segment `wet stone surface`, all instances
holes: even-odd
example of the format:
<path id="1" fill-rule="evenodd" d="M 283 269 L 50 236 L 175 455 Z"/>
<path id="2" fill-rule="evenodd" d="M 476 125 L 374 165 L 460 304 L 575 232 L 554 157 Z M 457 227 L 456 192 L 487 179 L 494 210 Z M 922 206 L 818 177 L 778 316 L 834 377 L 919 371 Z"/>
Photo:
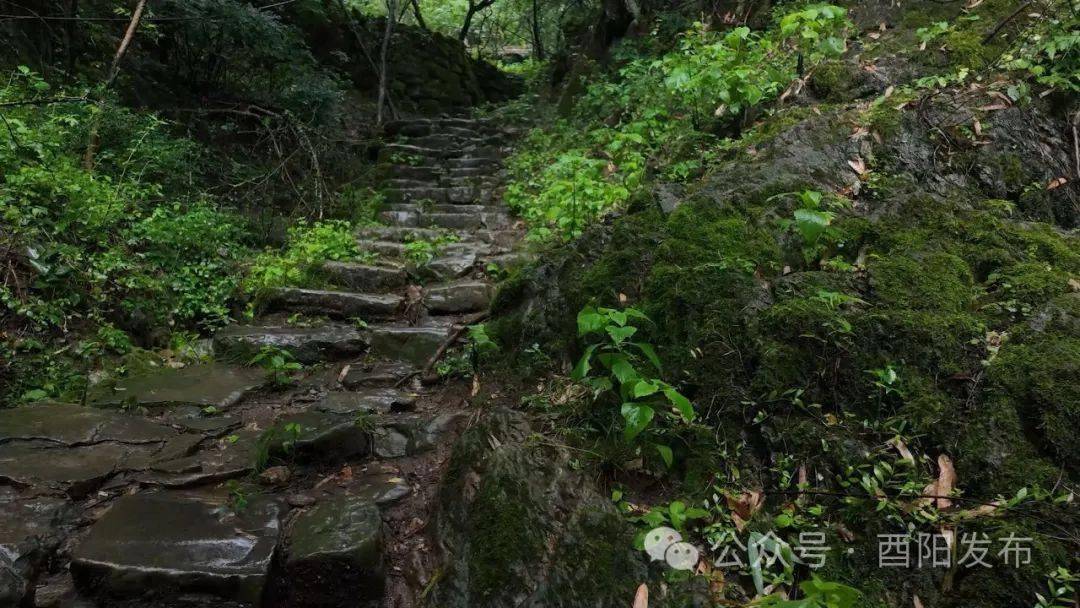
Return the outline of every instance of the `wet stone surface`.
<path id="1" fill-rule="evenodd" d="M 93 404 L 103 406 L 118 406 L 133 404 L 148 408 L 188 405 L 199 407 L 213 406 L 218 409 L 225 409 L 233 405 L 250 392 L 262 386 L 265 380 L 263 370 L 215 363 L 188 366 L 180 369 L 163 369 L 155 373 L 123 379 L 111 390 L 103 390 L 92 396 Z"/>
<path id="2" fill-rule="evenodd" d="M 362 353 L 366 347 L 366 343 L 360 331 L 352 326 L 331 324 L 317 327 L 255 326 L 231 326 L 218 331 L 214 337 L 214 352 L 217 357 L 245 364 L 258 354 L 262 348 L 269 346 L 289 351 L 297 361 L 305 364 L 342 359 Z"/>
<path id="3" fill-rule="evenodd" d="M 285 563 L 289 606 L 363 606 L 365 602 L 374 602 L 381 599 L 385 582 L 382 563 L 383 533 L 382 522 L 378 506 L 361 497 L 344 496 L 322 501 L 299 515 L 291 526 L 288 553 Z"/>
<path id="4" fill-rule="evenodd" d="M 71 571 L 80 590 L 88 595 L 103 596 L 173 597 L 188 592 L 211 594 L 218 597 L 253 603 L 261 602 L 280 533 L 281 506 L 274 500 L 256 496 L 236 515 L 221 501 L 175 493 L 156 493 L 122 497 L 72 550 Z"/>
<path id="5" fill-rule="evenodd" d="M 323 412 L 330 413 L 348 415 L 384 413 L 406 411 L 412 408 L 416 400 L 415 396 L 392 388 L 367 388 L 346 392 L 331 392 L 313 405 L 313 409 Z"/>
<path id="6" fill-rule="evenodd" d="M 21 498 L 13 488 L 0 488 L 0 509 L 4 514 L 0 519 L 0 606 L 17 606 L 27 601 L 33 595 L 34 583 L 44 568 L 48 558 L 61 542 L 65 533 L 63 526 L 71 511 L 65 500 L 49 497 Z"/>

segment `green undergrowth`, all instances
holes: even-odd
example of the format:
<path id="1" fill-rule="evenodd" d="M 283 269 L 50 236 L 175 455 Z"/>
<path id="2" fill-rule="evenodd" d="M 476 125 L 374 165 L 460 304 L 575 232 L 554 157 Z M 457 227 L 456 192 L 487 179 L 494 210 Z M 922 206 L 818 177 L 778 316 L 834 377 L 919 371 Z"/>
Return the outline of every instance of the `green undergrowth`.
<path id="1" fill-rule="evenodd" d="M 1062 227 L 1075 225 L 1075 209 L 1050 200 L 1042 167 L 1006 147 L 967 150 L 955 144 L 955 158 L 937 158 L 931 168 L 912 160 L 912 140 L 938 137 L 924 130 L 927 96 L 943 95 L 960 107 L 965 86 L 999 94 L 1031 114 L 1062 115 L 1039 97 L 1072 89 L 1075 53 L 1067 18 L 1038 22 L 1038 36 L 1025 42 L 1008 23 L 988 46 L 970 45 L 1016 8 L 1008 3 L 985 2 L 970 8 L 977 16 L 934 29 L 935 14 L 866 43 L 876 61 L 875 44 L 931 54 L 887 95 L 854 91 L 860 81 L 847 59 L 816 64 L 806 105 L 765 107 L 738 135 L 708 146 L 705 165 L 683 174 L 665 172 L 681 160 L 669 151 L 650 156 L 639 182 L 619 191 L 614 213 L 601 224 L 542 202 L 552 218 L 573 217 L 568 243 L 548 246 L 543 263 L 510 275 L 498 294 L 487 332 L 522 371 L 542 378 L 540 391 L 523 396 L 523 407 L 555 422 L 558 433 L 617 488 L 614 500 L 640 532 L 670 524 L 701 547 L 773 532 L 781 547 L 796 548 L 801 533 L 822 533 L 831 549 L 818 577 L 860 589 L 856 606 L 922 606 L 1027 606 L 1054 595 L 1077 569 L 1077 482 L 1075 429 L 1080 423 L 1080 236 Z M 877 534 L 942 532 L 1031 538 L 1031 563 L 1008 568 L 992 553 L 993 570 L 878 568 Z M 667 571 L 669 584 L 713 586 L 713 601 L 745 601 L 771 584 L 793 590 L 812 573 L 804 564 L 788 568 L 774 562 L 767 567 L 698 568 L 695 575 Z M 534 133 L 523 157 L 532 175 L 525 205 L 543 201 L 542 160 L 581 142 L 582 125 L 609 130 L 616 121 L 576 114 L 561 126 Z M 632 365 L 615 372 L 613 357 L 588 373 L 566 371 L 595 355 L 598 339 L 581 328 L 580 317 L 613 312 L 649 319 L 611 327 Z M 635 388 L 643 368 L 693 403 L 689 415 L 658 398 L 641 417 Z M 929 182 L 952 170 L 974 176 L 981 166 L 1008 186 L 992 197 L 975 180 L 945 189 Z M 951 505 L 925 498 L 955 468 Z M 592 175 L 620 175 L 614 155 L 600 156 Z M 648 344 L 660 359 L 653 365 L 627 341 Z M 968 68 L 970 77 L 919 78 Z M 975 75 L 1008 51 L 991 76 Z M 600 80 L 609 98 L 619 98 L 616 86 Z M 807 591 L 790 605 L 815 605 Z M 852 169 L 858 186 L 839 176 Z M 926 50 L 914 30 L 925 27 Z"/>

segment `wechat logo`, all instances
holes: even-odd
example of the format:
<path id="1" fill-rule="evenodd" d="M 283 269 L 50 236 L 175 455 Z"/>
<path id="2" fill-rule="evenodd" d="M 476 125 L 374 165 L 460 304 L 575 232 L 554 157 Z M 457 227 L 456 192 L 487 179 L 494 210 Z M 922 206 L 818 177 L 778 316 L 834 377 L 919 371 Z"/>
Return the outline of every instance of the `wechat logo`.
<path id="1" fill-rule="evenodd" d="M 668 527 L 659 527 L 647 532 L 644 541 L 644 549 L 653 561 L 664 561 L 672 568 L 678 570 L 691 570 L 697 565 L 700 553 L 698 549 L 689 543 L 683 541 L 681 534 L 677 531 Z"/>

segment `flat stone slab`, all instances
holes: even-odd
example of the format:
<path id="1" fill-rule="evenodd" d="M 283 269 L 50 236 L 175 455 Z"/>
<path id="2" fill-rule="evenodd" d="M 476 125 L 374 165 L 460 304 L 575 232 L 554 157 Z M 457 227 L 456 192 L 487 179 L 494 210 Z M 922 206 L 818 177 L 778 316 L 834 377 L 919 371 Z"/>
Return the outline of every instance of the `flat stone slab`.
<path id="1" fill-rule="evenodd" d="M 265 381 L 265 373 L 259 369 L 213 363 L 188 366 L 180 369 L 163 369 L 155 373 L 122 379 L 111 391 L 97 391 L 91 398 L 92 404 L 104 406 L 117 406 L 134 404 L 149 408 L 188 405 L 199 407 L 213 406 L 219 409 L 225 409 L 235 404 L 250 392 L 262 386 Z"/>
<path id="2" fill-rule="evenodd" d="M 424 304 L 432 314 L 456 314 L 486 310 L 490 304 L 493 292 L 492 286 L 485 281 L 462 281 L 457 283 L 429 288 L 424 292 Z"/>
<path id="3" fill-rule="evenodd" d="M 404 268 L 393 266 L 378 266 L 344 262 L 331 261 L 323 264 L 323 270 L 332 281 L 347 288 L 364 291 L 378 291 L 394 289 L 405 286 L 408 282 L 408 275 Z"/>
<path id="4" fill-rule="evenodd" d="M 294 288 L 275 289 L 269 297 L 268 306 L 272 309 L 306 313 L 347 319 L 355 317 L 362 318 L 392 318 L 397 314 L 403 303 L 403 296 L 391 294 L 377 294 Z"/>
<path id="5" fill-rule="evenodd" d="M 147 472 L 140 477 L 140 481 L 171 488 L 180 488 L 218 483 L 248 474 L 254 470 L 258 455 L 260 432 L 246 429 L 242 429 L 233 434 L 209 443 L 205 442 L 197 452 L 185 455 L 176 454 L 174 458 L 159 458 L 149 465 Z"/>
<path id="6" fill-rule="evenodd" d="M 369 327 L 370 353 L 383 358 L 401 360 L 422 367 L 448 337 L 448 328 L 435 327 L 382 326 Z"/>
<path id="7" fill-rule="evenodd" d="M 187 593 L 200 593 L 256 604 L 261 601 L 280 534 L 281 507 L 276 501 L 262 497 L 252 497 L 238 514 L 219 501 L 175 493 L 128 495 L 119 499 L 72 550 L 71 571 L 80 590 L 85 593 L 135 597 L 154 596 L 168 598 Z"/>
<path id="8" fill-rule="evenodd" d="M 370 454 L 371 442 L 369 431 L 357 423 L 357 415 L 335 414 L 313 410 L 284 416 L 276 420 L 276 426 L 283 428 L 294 423 L 299 426 L 292 448 L 297 456 L 306 460 L 335 461 L 364 456 Z M 283 449 L 278 446 L 274 446 L 279 452 Z"/>
<path id="9" fill-rule="evenodd" d="M 358 606 L 361 602 L 381 600 L 385 584 L 382 553 L 383 549 L 383 525 L 378 507 L 370 501 L 354 496 L 341 496 L 322 501 L 297 517 L 290 531 L 288 555 L 285 562 L 289 606 L 307 607 L 322 606 Z"/>
<path id="10" fill-rule="evenodd" d="M 399 458 L 416 455 L 432 449 L 446 434 L 454 431 L 464 420 L 464 415 L 459 413 L 441 414 L 433 418 L 426 418 L 418 416 L 408 416 L 383 419 L 372 432 L 374 453 L 381 458 Z"/>
<path id="11" fill-rule="evenodd" d="M 370 414 L 408 411 L 415 405 L 416 397 L 406 392 L 390 388 L 364 388 L 354 391 L 348 391 L 330 392 L 311 407 L 315 410 L 328 413 L 344 415 Z"/>
<path id="12" fill-rule="evenodd" d="M 392 387 L 396 385 L 408 376 L 415 373 L 417 369 L 414 365 L 399 361 L 377 363 L 366 367 L 356 366 L 352 367 L 340 383 L 349 390 L 372 387 Z"/>
<path id="13" fill-rule="evenodd" d="M 50 492 L 65 492 L 73 498 L 80 498 L 95 490 L 110 477 L 118 472 L 137 469 L 150 459 L 157 450 L 157 444 L 133 445 L 111 442 L 80 446 L 62 446 L 50 441 L 38 440 L 25 441 L 19 440 L 0 444 L 0 480 L 22 486 Z"/>
<path id="14" fill-rule="evenodd" d="M 62 527 L 70 513 L 66 501 L 49 497 L 21 498 L 12 488 L 0 488 L 0 511 L 4 514 L 0 519 L 0 606 L 20 606 L 29 601 L 36 580 L 41 573 L 49 557 L 62 542 L 64 533 Z"/>
<path id="15" fill-rule="evenodd" d="M 133 444 L 163 442 L 177 435 L 176 431 L 138 416 L 129 415 L 113 410 L 58 403 L 40 403 L 0 410 L 0 444 L 15 440 L 43 440 L 69 446 L 90 444 L 111 441 Z"/>
<path id="16" fill-rule="evenodd" d="M 336 324 L 329 324 L 316 327 L 252 326 L 237 325 L 224 328 L 215 333 L 213 342 L 215 355 L 219 358 L 229 359 L 241 363 L 247 363 L 265 347 L 269 346 L 287 350 L 301 363 L 307 364 L 344 359 L 362 353 L 367 345 L 360 330 L 353 326 Z"/>
<path id="17" fill-rule="evenodd" d="M 477 264 L 477 255 L 473 253 L 446 253 L 435 258 L 422 267 L 417 269 L 418 274 L 439 280 L 452 280 L 468 274 Z"/>

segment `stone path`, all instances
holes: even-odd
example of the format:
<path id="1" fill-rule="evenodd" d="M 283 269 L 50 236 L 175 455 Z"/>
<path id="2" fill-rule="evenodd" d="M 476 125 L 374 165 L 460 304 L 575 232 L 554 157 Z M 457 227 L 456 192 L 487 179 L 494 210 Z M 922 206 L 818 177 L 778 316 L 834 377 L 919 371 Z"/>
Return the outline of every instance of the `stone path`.
<path id="1" fill-rule="evenodd" d="M 402 121 L 386 127 L 393 141 L 381 150 L 379 168 L 391 200 L 382 215 L 385 224 L 360 230 L 359 245 L 378 256 L 371 264 L 326 261 L 319 289 L 300 286 L 278 289 L 267 297 L 266 314 L 253 324 L 224 328 L 213 338 L 214 362 L 127 379 L 109 390 L 92 393 L 92 407 L 47 403 L 0 411 L 0 581 L 0 606 L 383 606 L 388 576 L 410 576 L 388 560 L 389 547 L 402 546 L 388 511 L 434 482 L 420 473 L 462 425 L 463 388 L 447 384 L 425 387 L 420 381 L 430 360 L 462 324 L 487 310 L 493 291 L 486 269 L 520 260 L 513 247 L 521 236 L 500 201 L 501 162 L 510 132 L 480 119 L 440 118 Z M 286 394 L 265 390 L 263 371 L 241 365 L 266 345 L 283 348 L 316 370 Z"/>

